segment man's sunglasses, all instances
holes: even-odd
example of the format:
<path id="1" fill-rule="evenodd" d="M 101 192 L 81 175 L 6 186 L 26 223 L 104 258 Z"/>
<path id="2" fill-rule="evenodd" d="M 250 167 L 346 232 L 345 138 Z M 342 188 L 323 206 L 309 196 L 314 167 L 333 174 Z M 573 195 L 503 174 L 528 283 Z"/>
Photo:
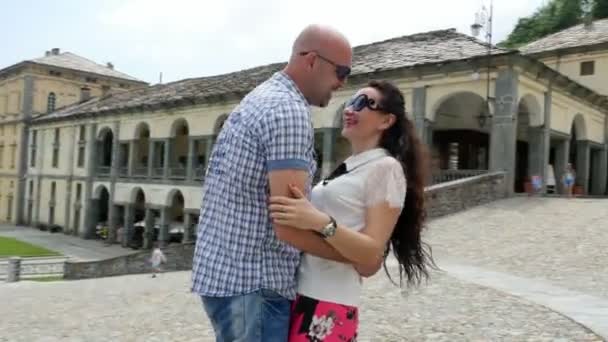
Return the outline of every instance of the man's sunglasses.
<path id="1" fill-rule="evenodd" d="M 370 110 L 379 111 L 384 111 L 377 102 L 377 101 L 371 98 L 366 94 L 361 94 L 354 97 L 345 104 L 345 108 L 351 107 L 353 111 L 358 112 L 365 108 L 369 108 Z"/>
<path id="2" fill-rule="evenodd" d="M 303 56 L 309 53 L 314 52 L 316 55 L 318 57 L 324 61 L 334 66 L 335 68 L 335 72 L 337 77 L 340 81 L 344 81 L 350 74 L 351 73 L 351 69 L 350 67 L 338 64 L 331 60 L 319 54 L 318 52 L 314 51 L 304 51 L 306 52 L 302 52 L 298 53 L 302 56 Z"/>

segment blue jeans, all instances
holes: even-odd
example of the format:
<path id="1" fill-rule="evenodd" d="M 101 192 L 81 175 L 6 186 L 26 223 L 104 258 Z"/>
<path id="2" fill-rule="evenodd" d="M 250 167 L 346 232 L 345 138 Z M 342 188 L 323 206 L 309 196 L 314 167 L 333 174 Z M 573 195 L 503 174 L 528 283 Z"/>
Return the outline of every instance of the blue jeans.
<path id="1" fill-rule="evenodd" d="M 291 301 L 270 290 L 260 290 L 249 294 L 230 297 L 211 297 L 201 296 L 204 309 L 212 324 L 216 337 L 216 342 L 287 342 L 288 336 Z"/>

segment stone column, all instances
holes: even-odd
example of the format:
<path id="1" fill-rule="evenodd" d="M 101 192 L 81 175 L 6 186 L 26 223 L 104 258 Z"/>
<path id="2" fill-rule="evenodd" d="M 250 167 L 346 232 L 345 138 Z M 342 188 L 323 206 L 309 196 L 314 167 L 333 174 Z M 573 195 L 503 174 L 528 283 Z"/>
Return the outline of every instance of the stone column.
<path id="1" fill-rule="evenodd" d="M 155 216 L 152 208 L 146 208 L 145 214 L 144 229 L 144 236 L 143 249 L 151 249 L 153 246 L 154 226 L 155 220 Z"/>
<path id="2" fill-rule="evenodd" d="M 194 177 L 194 167 L 195 151 L 196 139 L 193 137 L 189 137 L 188 140 L 188 147 L 186 173 L 186 177 L 187 181 L 192 181 Z"/>
<path id="3" fill-rule="evenodd" d="M 133 233 L 134 217 L 134 208 L 133 204 L 129 203 L 124 205 L 124 220 L 122 242 L 122 247 L 129 247 Z"/>
<path id="4" fill-rule="evenodd" d="M 148 170 L 148 177 L 151 178 L 153 177 L 153 172 L 155 159 L 154 154 L 155 156 L 155 141 L 151 139 L 149 139 L 148 154 L 148 166 L 147 164 Z"/>
<path id="5" fill-rule="evenodd" d="M 184 233 L 182 241 L 182 243 L 187 243 L 192 242 L 193 233 L 192 224 L 192 215 L 188 213 L 184 212 Z"/>
<path id="6" fill-rule="evenodd" d="M 547 190 L 547 179 L 548 175 L 547 170 L 549 164 L 551 145 L 551 135 L 552 113 L 551 109 L 552 105 L 552 84 L 550 83 L 548 91 L 544 93 L 544 122 L 542 127 L 541 144 L 541 148 L 542 154 L 539 161 L 541 165 L 540 174 L 542 181 L 542 187 L 541 192 L 546 194 Z"/>
<path id="7" fill-rule="evenodd" d="M 169 239 L 169 207 L 162 207 L 161 210 L 160 221 L 161 219 L 160 225 L 160 229 L 158 238 L 159 244 L 161 247 L 165 247 L 168 245 Z"/>
<path id="8" fill-rule="evenodd" d="M 596 149 L 592 152 L 593 156 L 592 161 L 592 176 L 591 182 L 592 187 L 590 190 L 591 194 L 599 196 L 604 194 L 605 190 L 607 174 L 608 171 L 606 167 L 606 158 L 607 160 L 606 146 L 605 145 L 600 148 Z"/>
<path id="9" fill-rule="evenodd" d="M 95 175 L 97 156 L 97 124 L 91 124 L 88 128 L 88 136 L 85 149 L 86 163 L 86 181 L 84 189 L 84 196 L 86 207 L 84 211 L 85 219 L 85 229 L 80 235 L 82 238 L 91 239 L 95 237 L 99 207 L 99 201 L 93 198 L 93 180 Z"/>
<path id="10" fill-rule="evenodd" d="M 514 186 L 516 143 L 516 122 L 518 106 L 517 100 L 518 96 L 518 75 L 512 68 L 501 72 L 497 75 L 495 90 L 495 108 L 492 121 L 490 143 L 490 171 L 501 171 L 506 173 L 506 179 L 505 186 L 508 194 L 512 193 Z"/>
<path id="11" fill-rule="evenodd" d="M 568 163 L 570 151 L 570 140 L 566 139 L 559 142 L 555 150 L 555 171 L 556 185 L 557 191 L 561 194 L 565 194 L 565 190 L 563 184 L 563 175 L 565 174 Z"/>
<path id="12" fill-rule="evenodd" d="M 209 136 L 206 140 L 206 146 L 205 159 L 205 163 L 204 167 L 207 168 L 208 168 L 209 162 L 213 149 L 215 138 L 215 136 Z"/>
<path id="13" fill-rule="evenodd" d="M 171 159 L 171 138 L 166 138 L 164 141 L 164 177 L 165 179 L 169 178 L 170 174 L 170 167 L 172 166 Z"/>
<path id="14" fill-rule="evenodd" d="M 109 208 L 108 219 L 108 229 L 107 244 L 114 244 L 116 241 L 119 222 L 119 211 L 117 206 L 110 202 Z"/>
<path id="15" fill-rule="evenodd" d="M 608 195 L 608 142 L 603 147 L 600 157 L 599 168 L 597 175 L 599 176 L 598 185 L 598 192 L 600 196 L 604 194 Z"/>
<path id="16" fill-rule="evenodd" d="M 413 89 L 412 99 L 413 111 L 413 118 L 417 133 L 419 137 L 423 142 L 427 142 L 426 132 L 427 134 L 426 113 L 426 87 L 418 87 Z"/>
<path id="17" fill-rule="evenodd" d="M 589 141 L 585 140 L 580 140 L 576 142 L 577 153 L 576 168 L 576 185 L 582 186 L 584 194 L 589 194 L 589 187 L 590 161 L 590 146 Z"/>
<path id="18" fill-rule="evenodd" d="M 19 257 L 11 257 L 8 261 L 7 275 L 6 282 L 18 282 L 20 279 L 20 274 L 21 258 Z"/>
<path id="19" fill-rule="evenodd" d="M 129 176 L 133 176 L 134 172 L 134 168 L 135 162 L 137 159 L 135 155 L 136 151 L 136 145 L 138 141 L 136 140 L 130 140 L 129 143 L 128 167 L 128 174 Z"/>
<path id="20" fill-rule="evenodd" d="M 322 155 L 323 159 L 322 166 L 322 177 L 328 176 L 333 170 L 335 166 L 334 155 L 335 150 L 336 134 L 336 129 L 332 128 L 326 128 L 323 132 L 323 150 Z"/>
<path id="21" fill-rule="evenodd" d="M 91 199 L 93 198 L 87 200 L 87 209 L 85 213 L 85 231 L 80 233 L 81 237 L 89 239 L 95 237 L 96 231 L 97 220 L 99 216 L 99 199 Z"/>
<path id="22" fill-rule="evenodd" d="M 544 147 L 545 131 L 543 127 L 529 127 L 528 130 L 528 168 L 527 175 L 530 176 L 536 175 L 541 176 L 544 181 L 543 173 L 544 175 L 546 167 L 544 163 L 545 161 L 544 153 L 545 154 Z"/>

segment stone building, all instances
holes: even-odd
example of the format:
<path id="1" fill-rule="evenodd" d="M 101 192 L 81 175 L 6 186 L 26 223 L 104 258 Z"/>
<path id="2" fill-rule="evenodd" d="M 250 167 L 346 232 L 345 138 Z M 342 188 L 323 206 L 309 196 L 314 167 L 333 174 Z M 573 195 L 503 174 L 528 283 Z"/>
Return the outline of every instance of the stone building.
<path id="1" fill-rule="evenodd" d="M 112 64 L 101 65 L 69 52 L 61 53 L 58 48 L 46 52 L 44 57 L 24 61 L 0 70 L 0 222 L 21 223 L 24 209 L 27 204 L 23 195 L 25 191 L 25 176 L 27 165 L 28 139 L 37 145 L 37 135 L 28 138 L 28 129 L 32 118 L 44 113 L 49 113 L 72 104 L 108 94 L 146 85 L 145 83 L 115 70 Z M 29 151 L 35 153 L 35 148 Z"/>
<path id="2" fill-rule="evenodd" d="M 505 171 L 511 191 L 521 191 L 528 175 L 542 175 L 545 180 L 551 162 L 557 178 L 563 173 L 570 156 L 570 139 L 574 125 L 580 149 L 577 161 L 594 166 L 579 170 L 581 183 L 594 193 L 604 193 L 606 184 L 606 147 L 608 99 L 597 91 L 561 73 L 528 54 L 494 48 L 489 55 L 487 46 L 472 38 L 452 30 L 440 30 L 395 38 L 354 48 L 353 74 L 345 88 L 336 93 L 327 109 L 312 109 L 320 173 L 326 174 L 349 153 L 347 143 L 340 137 L 341 111 L 344 102 L 370 79 L 388 79 L 399 85 L 406 97 L 408 114 L 422 137 L 434 150 L 442 174 L 466 175 L 492 171 Z M 111 243 L 119 240 L 125 245 L 150 247 L 153 241 L 175 242 L 192 240 L 201 202 L 201 184 L 214 140 L 228 114 L 245 94 L 285 65 L 273 64 L 222 75 L 188 79 L 96 98 L 56 111 L 33 120 L 30 158 L 37 160 L 27 168 L 26 202 L 31 204 L 26 220 L 32 224 L 58 224 L 67 232 L 87 238 L 106 237 Z M 60 156 L 59 167 L 53 167 L 52 155 L 56 149 Z M 60 137 L 59 144 L 50 144 L 56 135 Z"/>

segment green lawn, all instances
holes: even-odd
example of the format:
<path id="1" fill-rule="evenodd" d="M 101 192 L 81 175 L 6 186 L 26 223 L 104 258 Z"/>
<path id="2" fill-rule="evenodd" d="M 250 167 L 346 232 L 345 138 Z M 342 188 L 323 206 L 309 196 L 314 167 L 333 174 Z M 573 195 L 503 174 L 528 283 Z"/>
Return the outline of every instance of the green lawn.
<path id="1" fill-rule="evenodd" d="M 17 239 L 6 237 L 0 237 L 0 257 L 9 257 L 14 256 L 29 257 L 52 256 L 56 256 L 61 254 L 41 247 L 17 240 Z"/>

